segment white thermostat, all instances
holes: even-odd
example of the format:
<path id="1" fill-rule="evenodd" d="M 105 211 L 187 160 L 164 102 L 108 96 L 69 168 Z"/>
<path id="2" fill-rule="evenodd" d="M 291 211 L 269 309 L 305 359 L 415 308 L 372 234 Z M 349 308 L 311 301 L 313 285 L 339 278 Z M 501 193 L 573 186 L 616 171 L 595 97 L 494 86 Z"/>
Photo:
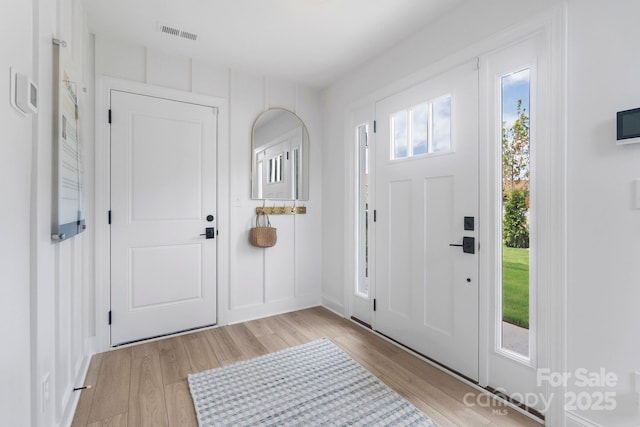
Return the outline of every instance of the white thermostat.
<path id="1" fill-rule="evenodd" d="M 23 114 L 37 113 L 38 97 L 38 89 L 36 85 L 27 75 L 17 72 L 12 68 L 10 72 L 11 76 L 11 105 L 16 109 Z"/>

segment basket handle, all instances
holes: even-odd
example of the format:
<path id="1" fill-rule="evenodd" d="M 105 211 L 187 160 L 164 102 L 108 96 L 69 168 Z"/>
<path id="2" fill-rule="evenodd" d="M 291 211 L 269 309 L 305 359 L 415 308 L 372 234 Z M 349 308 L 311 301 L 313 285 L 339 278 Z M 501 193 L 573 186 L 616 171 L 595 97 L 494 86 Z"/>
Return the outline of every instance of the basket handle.
<path id="1" fill-rule="evenodd" d="M 266 217 L 267 223 L 266 222 L 266 227 L 271 227 L 269 216 L 265 213 L 260 213 L 256 215 L 256 227 L 259 227 L 259 218 L 262 216 Z"/>

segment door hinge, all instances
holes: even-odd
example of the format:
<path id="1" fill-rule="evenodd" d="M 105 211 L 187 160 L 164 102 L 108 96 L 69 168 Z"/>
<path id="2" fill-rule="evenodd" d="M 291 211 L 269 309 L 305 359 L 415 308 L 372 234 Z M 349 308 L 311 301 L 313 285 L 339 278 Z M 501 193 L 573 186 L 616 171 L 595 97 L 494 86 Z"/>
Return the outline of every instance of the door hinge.
<path id="1" fill-rule="evenodd" d="M 286 155 L 286 160 L 289 160 L 289 153 L 287 150 Z"/>
<path id="2" fill-rule="evenodd" d="M 377 307 L 376 304 L 376 300 L 374 297 L 373 302 L 373 311 L 375 312 Z"/>
<path id="3" fill-rule="evenodd" d="M 108 313 L 108 324 L 111 325 L 112 323 L 112 313 L 111 309 Z"/>
<path id="4" fill-rule="evenodd" d="M 110 226 L 111 222 L 111 210 L 109 210 L 108 213 L 108 223 Z"/>
<path id="5" fill-rule="evenodd" d="M 377 129 L 377 121 L 374 120 L 373 123 L 373 132 L 376 133 Z"/>
<path id="6" fill-rule="evenodd" d="M 374 209 L 373 212 L 373 221 L 376 222 L 377 220 L 377 210 Z"/>
<path id="7" fill-rule="evenodd" d="M 108 123 L 111 124 L 112 122 L 112 112 L 110 108 L 108 111 Z"/>

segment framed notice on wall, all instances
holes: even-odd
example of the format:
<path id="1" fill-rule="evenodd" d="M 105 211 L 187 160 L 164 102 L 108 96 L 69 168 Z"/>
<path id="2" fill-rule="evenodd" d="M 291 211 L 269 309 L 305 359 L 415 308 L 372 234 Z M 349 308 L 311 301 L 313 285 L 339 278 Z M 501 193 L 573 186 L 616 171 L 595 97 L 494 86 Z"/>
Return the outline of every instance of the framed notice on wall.
<path id="1" fill-rule="evenodd" d="M 59 241 L 69 239 L 85 230 L 82 148 L 80 138 L 78 98 L 79 84 L 68 49 L 63 42 L 54 40 L 53 47 L 53 111 L 54 115 L 53 138 L 53 195 L 52 218 L 52 240 Z"/>

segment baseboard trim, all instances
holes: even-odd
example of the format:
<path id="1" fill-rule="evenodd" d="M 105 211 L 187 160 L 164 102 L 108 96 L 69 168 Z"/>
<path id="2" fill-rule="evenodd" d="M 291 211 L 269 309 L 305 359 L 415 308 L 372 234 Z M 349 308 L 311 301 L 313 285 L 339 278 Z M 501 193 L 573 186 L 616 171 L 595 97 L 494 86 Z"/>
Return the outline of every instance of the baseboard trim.
<path id="1" fill-rule="evenodd" d="M 228 310 L 225 314 L 226 324 L 231 325 L 281 314 L 313 307 L 320 305 L 320 301 L 317 295 L 309 295 L 261 304 L 239 307 L 232 310 Z M 220 326 L 225 326 L 221 324 Z"/>

